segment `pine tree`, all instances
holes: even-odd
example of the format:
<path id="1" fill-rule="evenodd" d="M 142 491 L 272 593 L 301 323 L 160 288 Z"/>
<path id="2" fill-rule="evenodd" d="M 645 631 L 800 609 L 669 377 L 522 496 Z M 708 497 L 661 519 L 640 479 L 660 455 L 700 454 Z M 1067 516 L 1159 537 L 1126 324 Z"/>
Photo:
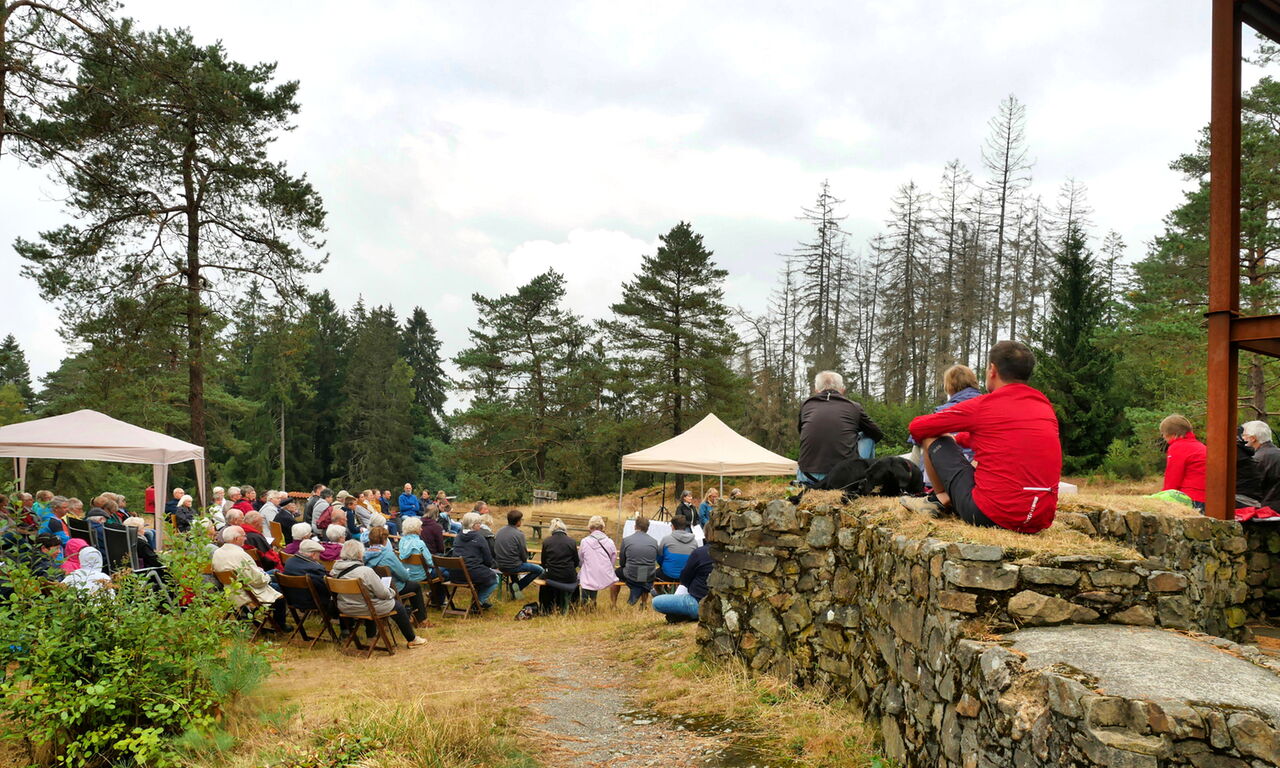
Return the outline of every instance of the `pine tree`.
<path id="1" fill-rule="evenodd" d="M 932 280 L 926 255 L 928 246 L 926 233 L 929 199 L 912 181 L 900 187 L 892 202 L 884 243 L 883 259 L 880 268 L 884 272 L 882 341 L 884 348 L 882 371 L 885 384 L 885 398 L 891 402 L 901 402 L 905 399 L 920 400 L 932 389 L 932 380 L 929 375 L 928 334 L 922 304 Z"/>
<path id="2" fill-rule="evenodd" d="M 622 354 L 622 363 L 634 382 L 643 402 L 651 404 L 651 423 L 658 434 L 674 436 L 682 432 L 708 411 L 738 409 L 741 385 L 728 366 L 738 341 L 728 322 L 729 311 L 723 300 L 723 281 L 728 273 L 716 265 L 702 238 L 684 221 L 659 238 L 661 243 L 653 256 L 645 256 L 638 275 L 623 286 L 622 300 L 612 306 L 613 318 L 602 325 Z M 682 487 L 682 478 L 677 478 L 677 494 Z"/>
<path id="3" fill-rule="evenodd" d="M 325 215 L 319 196 L 305 178 L 291 176 L 283 163 L 270 161 L 265 150 L 297 111 L 297 82 L 274 84 L 274 64 L 245 65 L 229 60 L 222 45 L 198 46 L 185 29 L 130 35 L 122 56 L 118 38 L 90 40 L 93 46 L 77 71 L 76 87 L 63 94 L 43 118 L 27 126 L 46 168 L 68 189 L 67 204 L 74 223 L 41 234 L 38 242 L 19 240 L 14 247 L 27 262 L 22 271 L 52 297 L 74 297 L 87 307 L 98 306 L 107 298 L 133 297 L 145 311 L 159 290 L 176 286 L 184 290 L 189 441 L 206 446 L 206 376 L 213 343 L 206 303 L 233 292 L 224 288 L 255 275 L 287 301 L 301 276 L 318 270 L 325 259 L 304 254 L 303 247 L 318 247 Z"/>
<path id="4" fill-rule="evenodd" d="M 32 408 L 35 398 L 35 394 L 32 388 L 29 366 L 25 355 L 13 334 L 8 334 L 0 345 L 0 386 L 9 385 L 14 386 L 17 393 L 25 403 L 27 408 Z"/>
<path id="5" fill-rule="evenodd" d="M 401 354 L 413 372 L 412 384 L 415 395 L 413 410 L 414 435 L 412 452 L 416 479 L 426 487 L 439 487 L 448 479 L 439 455 L 442 442 L 447 442 L 444 408 L 447 397 L 446 391 L 447 381 L 441 362 L 440 351 L 441 345 L 432 321 L 421 307 L 415 307 L 401 333 Z"/>
<path id="6" fill-rule="evenodd" d="M 801 278 L 798 293 L 800 310 L 803 314 L 803 338 L 809 364 L 809 378 L 818 371 L 838 368 L 843 360 L 839 317 L 847 272 L 846 234 L 840 227 L 845 217 L 838 215 L 837 208 L 843 201 L 835 197 L 828 182 L 824 180 L 814 206 L 802 209 L 801 219 L 813 227 L 813 239 L 800 245 L 794 256 Z"/>
<path id="7" fill-rule="evenodd" d="M 1101 345 L 1098 338 L 1107 301 L 1094 257 L 1088 250 L 1079 224 L 1074 222 L 1065 233 L 1061 249 L 1055 256 L 1055 282 L 1050 295 L 1049 315 L 1040 335 L 1042 353 L 1036 376 L 1037 381 L 1053 403 L 1059 416 L 1062 443 L 1068 472 L 1092 469 L 1100 463 L 1118 430 L 1120 415 L 1115 388 L 1115 355 Z"/>
<path id="8" fill-rule="evenodd" d="M 574 436 L 585 405 L 579 385 L 581 353 L 591 337 L 580 318 L 564 307 L 564 277 L 551 269 L 509 294 L 495 298 L 473 295 L 479 318 L 471 333 L 472 345 L 454 358 L 464 375 L 459 388 L 471 396 L 470 406 L 454 417 L 456 439 L 449 453 L 465 461 L 468 472 L 459 472 L 460 489 L 492 498 L 513 500 L 523 496 L 530 485 L 544 485 L 551 474 L 549 459 L 553 449 Z"/>
<path id="9" fill-rule="evenodd" d="M 400 355 L 400 332 L 394 312 L 390 307 L 375 307 L 362 316 L 355 327 L 350 346 L 349 365 L 342 389 L 342 403 L 338 413 L 337 452 L 345 480 L 362 486 L 393 487 L 414 479 L 414 468 L 410 451 L 413 434 L 412 411 L 414 400 L 412 385 L 413 372 Z"/>
<path id="10" fill-rule="evenodd" d="M 352 350 L 352 327 L 345 314 L 341 312 L 326 289 L 320 293 L 308 295 L 300 324 L 312 341 L 303 365 L 305 381 L 314 394 L 309 403 L 294 420 L 293 434 L 309 436 L 309 452 L 314 458 L 314 474 L 309 477 L 296 478 L 306 485 L 321 482 L 331 483 L 343 474 L 335 449 L 339 441 L 338 414 L 344 401 L 342 393 Z"/>

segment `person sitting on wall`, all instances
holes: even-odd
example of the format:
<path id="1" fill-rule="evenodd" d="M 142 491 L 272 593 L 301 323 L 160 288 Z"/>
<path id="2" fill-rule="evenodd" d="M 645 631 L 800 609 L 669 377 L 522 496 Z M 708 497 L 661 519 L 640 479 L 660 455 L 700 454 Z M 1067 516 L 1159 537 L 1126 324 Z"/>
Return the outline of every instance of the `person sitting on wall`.
<path id="1" fill-rule="evenodd" d="M 664 615 L 669 623 L 698 620 L 701 600 L 708 594 L 708 579 L 714 567 L 709 551 L 709 545 L 705 543 L 690 554 L 681 572 L 680 585 L 674 594 L 655 596 L 652 601 L 654 610 Z"/>
<path id="2" fill-rule="evenodd" d="M 1182 414 L 1173 414 L 1160 421 L 1160 432 L 1168 447 L 1162 490 L 1177 490 L 1189 497 L 1194 508 L 1203 511 L 1205 507 L 1206 463 L 1206 446 L 1195 437 L 1190 421 Z"/>
<path id="3" fill-rule="evenodd" d="M 1252 459 L 1256 468 L 1257 485 L 1259 506 L 1269 507 L 1280 512 L 1280 449 L 1272 443 L 1272 432 L 1268 424 L 1262 421 L 1250 421 L 1242 425 L 1241 432 L 1243 439 L 1252 452 Z"/>
<path id="4" fill-rule="evenodd" d="M 869 460 L 874 458 L 874 443 L 884 438 L 884 432 L 866 413 L 860 404 L 846 398 L 843 377 L 832 371 L 822 371 L 814 377 L 814 394 L 802 404 L 798 420 L 800 439 L 797 480 L 800 484 L 815 487 L 819 486 L 834 466 L 844 460 L 856 456 Z"/>
<path id="5" fill-rule="evenodd" d="M 1016 341 L 1000 341 L 991 349 L 986 374 L 987 395 L 960 403 L 940 412 L 917 417 L 910 422 L 909 432 L 924 451 L 928 474 L 937 483 L 932 494 L 922 498 L 902 497 L 901 503 L 909 509 L 938 515 L 950 513 L 973 525 L 1001 528 L 1031 534 L 1049 527 L 1054 519 L 1062 465 L 1062 456 L 1057 417 L 1047 397 L 1027 384 L 1034 370 L 1034 356 L 1028 346 Z M 967 461 L 962 449 L 972 448 L 976 462 Z"/>
<path id="6" fill-rule="evenodd" d="M 935 413 L 943 411 L 965 401 L 981 396 L 981 392 L 978 388 L 978 383 L 976 373 L 966 365 L 957 364 L 949 367 L 943 374 L 943 388 L 948 400 L 933 409 Z M 913 458 L 923 471 L 924 466 L 922 449 L 917 446 L 913 453 Z M 963 449 L 966 458 L 972 461 L 973 455 L 970 449 Z M 915 446 L 914 439 L 909 437 L 908 442 Z M 926 476 L 926 480 L 932 485 L 931 481 Z"/>

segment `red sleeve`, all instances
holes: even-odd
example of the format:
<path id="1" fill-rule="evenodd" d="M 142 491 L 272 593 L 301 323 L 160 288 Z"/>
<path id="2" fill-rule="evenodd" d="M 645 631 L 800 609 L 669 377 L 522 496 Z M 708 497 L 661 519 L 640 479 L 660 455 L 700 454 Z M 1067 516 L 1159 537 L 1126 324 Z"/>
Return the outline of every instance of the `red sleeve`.
<path id="1" fill-rule="evenodd" d="M 1169 446 L 1162 490 L 1180 490 L 1185 475 L 1186 465 L 1186 452 L 1175 442 Z"/>
<path id="2" fill-rule="evenodd" d="M 979 414 L 983 398 L 976 397 L 939 412 L 920 416 L 913 419 L 909 425 L 910 434 L 918 443 L 925 439 L 952 433 L 963 433 L 968 431 L 976 424 L 980 422 Z"/>
<path id="3" fill-rule="evenodd" d="M 955 435 L 955 439 L 958 445 L 965 448 L 971 448 L 971 432 L 957 432 Z"/>

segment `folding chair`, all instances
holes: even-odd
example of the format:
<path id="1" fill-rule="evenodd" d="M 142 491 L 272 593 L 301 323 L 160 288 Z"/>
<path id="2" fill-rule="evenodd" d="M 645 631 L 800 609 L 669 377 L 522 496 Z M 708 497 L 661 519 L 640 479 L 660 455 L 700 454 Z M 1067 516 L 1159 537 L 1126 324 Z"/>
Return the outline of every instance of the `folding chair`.
<path id="1" fill-rule="evenodd" d="M 240 587 L 248 600 L 244 607 L 248 609 L 248 615 L 254 626 L 254 631 L 250 639 L 252 643 L 266 627 L 268 622 L 275 624 L 274 615 L 270 605 L 261 602 L 248 587 Z M 224 587 L 233 587 L 237 584 L 236 574 L 230 571 L 213 571 L 214 575 Z M 283 627 L 276 625 L 275 629 L 283 635 Z"/>
<path id="2" fill-rule="evenodd" d="M 305 575 L 297 575 L 277 574 L 277 580 L 282 589 L 287 606 L 296 624 L 294 631 L 289 636 L 287 641 L 291 641 L 295 636 L 300 634 L 304 642 L 311 641 L 308 650 L 313 649 L 315 645 L 327 632 L 336 645 L 339 641 L 338 635 L 333 630 L 328 607 L 321 599 L 310 577 Z M 294 603 L 288 590 L 296 590 L 309 593 L 314 607 L 300 609 Z M 304 623 L 313 614 L 318 615 L 322 623 L 321 631 L 313 638 L 307 636 Z"/>
<path id="3" fill-rule="evenodd" d="M 445 604 L 442 608 L 442 615 L 466 618 L 474 611 L 479 609 L 480 600 L 478 591 L 473 582 L 463 559 L 457 557 L 435 556 L 434 560 L 437 566 L 445 576 L 445 580 L 441 584 L 444 590 L 446 598 Z M 460 589 L 466 589 L 471 594 L 471 605 L 466 609 L 458 608 L 455 601 L 455 594 Z M 456 578 L 454 574 L 461 574 L 461 579 Z"/>
<path id="4" fill-rule="evenodd" d="M 406 566 L 413 565 L 422 567 L 427 576 L 422 582 L 430 591 L 430 606 L 443 608 L 444 600 L 438 600 L 437 591 L 443 597 L 442 586 L 445 580 L 440 574 L 440 569 L 436 567 L 436 573 L 432 574 L 427 568 L 425 559 L 420 553 L 415 553 L 401 560 Z"/>
<path id="5" fill-rule="evenodd" d="M 392 583 L 394 583 L 394 578 L 391 569 L 387 566 L 377 565 L 379 566 L 373 566 L 373 569 L 378 576 L 384 578 L 392 578 Z M 397 595 L 401 597 L 413 594 L 412 592 L 399 592 Z"/>
<path id="6" fill-rule="evenodd" d="M 372 598 L 363 582 L 359 578 L 343 579 L 326 576 L 326 584 L 335 595 L 361 595 L 365 603 L 367 611 L 363 614 L 349 613 L 339 608 L 339 617 L 353 620 L 356 624 L 352 628 L 344 648 L 355 639 L 359 629 L 358 622 L 371 621 L 376 625 L 377 637 L 369 646 L 366 658 L 371 658 L 373 651 L 378 649 L 379 640 L 385 645 L 385 649 L 391 656 L 396 653 L 391 637 L 388 618 L 394 613 L 394 609 L 379 616 L 374 607 Z"/>
<path id="7" fill-rule="evenodd" d="M 283 528 L 280 523 L 273 520 L 268 522 L 272 535 L 272 547 L 282 553 L 285 547 Z"/>

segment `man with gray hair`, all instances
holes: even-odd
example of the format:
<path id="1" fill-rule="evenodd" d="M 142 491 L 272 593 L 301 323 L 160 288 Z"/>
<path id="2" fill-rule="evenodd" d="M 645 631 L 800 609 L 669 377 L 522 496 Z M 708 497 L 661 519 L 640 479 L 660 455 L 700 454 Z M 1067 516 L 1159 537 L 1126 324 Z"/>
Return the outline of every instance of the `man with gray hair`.
<path id="1" fill-rule="evenodd" d="M 814 394 L 802 404 L 798 421 L 800 440 L 797 481 L 803 485 L 819 486 L 834 466 L 851 457 L 858 456 L 868 460 L 874 458 L 874 443 L 884 438 L 883 431 L 865 412 L 860 404 L 846 398 L 843 378 L 835 371 L 821 371 L 814 378 Z"/>
<path id="2" fill-rule="evenodd" d="M 43 516 L 37 534 L 51 534 L 57 537 L 64 547 L 70 539 L 68 528 L 64 520 L 70 510 L 69 500 L 62 496 L 54 496 L 51 500 L 48 514 Z"/>
<path id="3" fill-rule="evenodd" d="M 1269 507 L 1280 512 L 1280 450 L 1272 442 L 1272 432 L 1268 424 L 1262 421 L 1250 421 L 1242 425 L 1242 437 L 1247 446 L 1253 450 L 1253 459 L 1257 472 L 1257 484 L 1259 492 L 1259 506 Z"/>

